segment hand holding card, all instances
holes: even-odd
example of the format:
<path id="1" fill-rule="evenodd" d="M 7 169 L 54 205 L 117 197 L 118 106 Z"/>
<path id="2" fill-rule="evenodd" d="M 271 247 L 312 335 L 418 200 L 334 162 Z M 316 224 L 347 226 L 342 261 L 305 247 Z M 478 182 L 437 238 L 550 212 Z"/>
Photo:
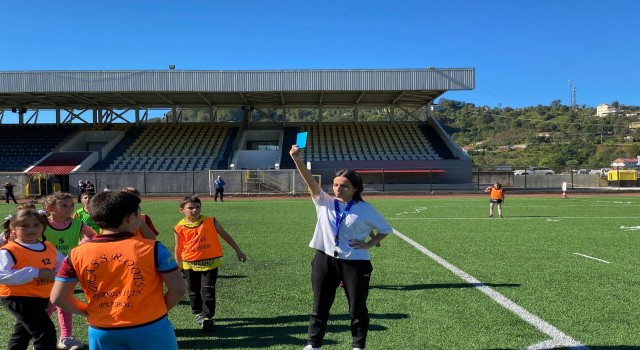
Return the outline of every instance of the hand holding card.
<path id="1" fill-rule="evenodd" d="M 297 147 L 301 149 L 306 147 L 307 141 L 307 132 L 301 132 L 297 134 L 297 138 L 296 143 Z"/>

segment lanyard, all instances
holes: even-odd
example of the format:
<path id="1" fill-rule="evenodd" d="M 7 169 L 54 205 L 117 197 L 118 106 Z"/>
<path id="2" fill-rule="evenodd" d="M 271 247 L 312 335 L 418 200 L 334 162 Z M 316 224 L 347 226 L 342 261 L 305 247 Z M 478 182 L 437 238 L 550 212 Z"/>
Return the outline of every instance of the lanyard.
<path id="1" fill-rule="evenodd" d="M 343 213 L 341 213 L 339 206 L 339 201 L 336 199 L 334 199 L 335 210 L 336 214 L 335 229 L 336 227 L 335 234 L 335 246 L 336 248 L 334 252 L 334 257 L 337 257 L 338 253 L 339 241 L 339 232 L 342 221 L 344 221 L 351 208 L 354 203 L 353 199 L 349 201 Z"/>

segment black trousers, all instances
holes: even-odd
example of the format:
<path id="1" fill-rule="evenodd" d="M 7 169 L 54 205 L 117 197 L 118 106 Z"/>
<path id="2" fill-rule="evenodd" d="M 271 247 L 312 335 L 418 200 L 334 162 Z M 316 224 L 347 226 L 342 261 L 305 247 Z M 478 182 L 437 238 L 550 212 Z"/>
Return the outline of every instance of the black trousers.
<path id="1" fill-rule="evenodd" d="M 191 309 L 193 314 L 200 314 L 207 318 L 212 318 L 215 316 L 216 308 L 216 284 L 218 276 L 218 268 L 206 271 L 194 271 L 190 269 L 186 269 L 184 270 L 188 288 L 188 293 Z"/>
<path id="2" fill-rule="evenodd" d="M 220 200 L 223 201 L 224 188 L 216 188 L 214 194 L 214 201 L 217 201 L 218 195 L 219 193 L 220 197 Z"/>
<path id="3" fill-rule="evenodd" d="M 311 276 L 314 302 L 308 329 L 308 343 L 314 347 L 321 347 L 325 335 L 331 307 L 335 299 L 336 291 L 340 282 L 344 281 L 344 290 L 348 301 L 353 348 L 365 348 L 370 319 L 366 303 L 368 296 L 372 266 L 370 260 L 347 260 L 337 259 L 317 250 L 311 264 L 312 268 Z"/>
<path id="4" fill-rule="evenodd" d="M 33 337 L 33 349 L 51 350 L 56 348 L 56 331 L 53 323 L 46 310 L 49 302 L 48 298 L 26 297 L 19 297 L 10 297 L 2 298 L 1 301 L 5 308 L 17 318 L 13 328 L 13 332 L 10 337 L 8 342 L 7 349 L 12 350 L 27 350 L 30 341 Z"/>
<path id="5" fill-rule="evenodd" d="M 5 193 L 5 198 L 7 205 L 9 202 L 10 197 L 13 200 L 14 204 L 17 204 L 17 201 L 13 193 L 14 192 L 8 192 L 10 193 Z"/>

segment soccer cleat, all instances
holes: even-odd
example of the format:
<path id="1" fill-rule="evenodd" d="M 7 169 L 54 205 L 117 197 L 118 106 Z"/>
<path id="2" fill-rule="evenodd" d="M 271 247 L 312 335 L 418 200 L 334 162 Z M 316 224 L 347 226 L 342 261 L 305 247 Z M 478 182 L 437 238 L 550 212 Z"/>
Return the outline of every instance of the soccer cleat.
<path id="1" fill-rule="evenodd" d="M 61 337 L 58 342 L 57 345 L 57 349 L 74 350 L 79 350 L 84 349 L 84 344 L 75 338 L 71 336 L 72 337 Z"/>
<path id="2" fill-rule="evenodd" d="M 203 331 L 213 331 L 214 327 L 214 321 L 208 318 L 204 318 L 201 325 Z"/>
<path id="3" fill-rule="evenodd" d="M 312 345 L 308 345 L 306 346 L 301 350 L 320 350 L 320 348 L 314 347 Z"/>
<path id="4" fill-rule="evenodd" d="M 199 314 L 198 313 L 195 317 L 194 322 L 195 320 L 196 325 L 201 326 L 205 318 L 203 315 Z"/>
<path id="5" fill-rule="evenodd" d="M 353 348 L 353 350 L 366 350 L 363 348 Z"/>

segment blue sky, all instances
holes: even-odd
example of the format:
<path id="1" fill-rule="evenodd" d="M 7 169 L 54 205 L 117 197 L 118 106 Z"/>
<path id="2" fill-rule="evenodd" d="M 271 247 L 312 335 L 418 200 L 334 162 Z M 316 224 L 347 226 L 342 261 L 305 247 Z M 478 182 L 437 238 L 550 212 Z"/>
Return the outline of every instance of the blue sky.
<path id="1" fill-rule="evenodd" d="M 570 103 L 569 80 L 576 86 L 577 104 L 590 106 L 617 101 L 624 105 L 640 105 L 640 1 L 632 0 L 609 1 L 583 0 L 474 1 L 466 0 L 414 1 L 363 1 L 359 0 L 289 1 L 213 1 L 116 0 L 106 1 L 8 1 L 0 2 L 0 70 L 116 70 L 165 69 L 173 63 L 177 69 L 200 70 L 424 68 L 430 66 L 445 68 L 476 68 L 476 90 L 446 93 L 443 97 L 487 106 L 518 107 L 545 105 L 558 98 L 565 105 Z"/>

